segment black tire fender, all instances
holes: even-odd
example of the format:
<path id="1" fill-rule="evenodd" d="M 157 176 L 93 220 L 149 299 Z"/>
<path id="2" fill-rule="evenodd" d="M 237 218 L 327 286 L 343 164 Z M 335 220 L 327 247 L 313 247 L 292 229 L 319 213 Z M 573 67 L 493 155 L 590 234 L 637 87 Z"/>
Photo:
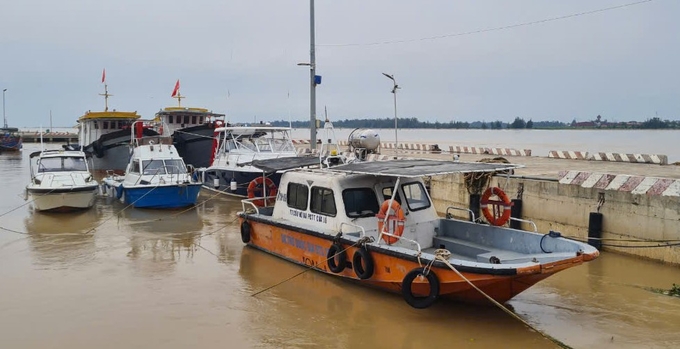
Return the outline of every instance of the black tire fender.
<path id="1" fill-rule="evenodd" d="M 340 244 L 334 243 L 329 249 L 327 255 L 327 264 L 329 268 L 333 273 L 337 273 L 341 272 L 345 269 L 346 265 L 347 258 L 347 254 Z M 336 258 L 338 259 L 338 263 L 336 265 Z"/>
<path id="2" fill-rule="evenodd" d="M 419 267 L 421 268 L 416 268 L 407 273 L 402 282 L 402 295 L 405 301 L 411 306 L 418 309 L 425 309 L 435 303 L 438 298 L 440 287 L 439 281 L 435 273 L 431 270 L 425 275 L 425 268 Z M 427 279 L 430 286 L 430 293 L 426 296 L 418 296 L 414 295 L 411 289 L 413 282 L 419 275 L 424 275 Z"/>
<path id="3" fill-rule="evenodd" d="M 352 261 L 352 265 L 355 273 L 360 279 L 365 280 L 371 278 L 374 272 L 374 261 L 371 254 L 365 247 L 360 247 L 362 248 L 357 249 L 353 256 Z"/>
<path id="4" fill-rule="evenodd" d="M 250 242 L 251 238 L 251 228 L 250 224 L 246 221 L 244 220 L 241 224 L 240 228 L 241 238 L 243 243 L 247 243 Z"/>

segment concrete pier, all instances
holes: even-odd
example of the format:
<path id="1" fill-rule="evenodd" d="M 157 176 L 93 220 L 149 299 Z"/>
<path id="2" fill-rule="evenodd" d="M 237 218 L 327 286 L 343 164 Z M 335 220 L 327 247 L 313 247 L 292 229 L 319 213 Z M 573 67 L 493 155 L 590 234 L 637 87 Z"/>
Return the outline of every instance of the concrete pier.
<path id="1" fill-rule="evenodd" d="M 78 143 L 78 133 L 62 132 L 48 132 L 42 134 L 43 142 L 56 143 Z M 19 132 L 24 142 L 40 142 L 41 136 L 39 132 Z"/>

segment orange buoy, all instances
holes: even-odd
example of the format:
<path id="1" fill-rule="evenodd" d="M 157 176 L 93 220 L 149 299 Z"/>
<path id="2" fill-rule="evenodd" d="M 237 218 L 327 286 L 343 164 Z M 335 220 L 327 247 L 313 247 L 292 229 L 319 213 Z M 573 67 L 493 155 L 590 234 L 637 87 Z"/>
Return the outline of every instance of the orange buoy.
<path id="1" fill-rule="evenodd" d="M 263 192 L 263 182 L 267 189 L 267 196 L 277 196 L 277 188 L 273 181 L 267 176 L 265 180 L 264 177 L 258 177 L 249 183 L 247 190 L 247 195 L 249 199 L 255 198 L 257 192 Z M 266 205 L 264 199 L 258 199 L 253 201 L 254 206 L 262 207 Z M 271 199 L 267 199 L 267 205 L 273 205 L 273 200 Z"/>
<path id="2" fill-rule="evenodd" d="M 388 225 L 384 231 L 395 236 L 382 234 L 382 238 L 387 244 L 391 245 L 399 240 L 403 233 L 405 225 L 405 217 L 404 212 L 399 203 L 394 199 L 390 207 L 390 200 L 385 200 L 382 204 L 379 212 L 376 216 L 378 219 L 378 232 L 383 233 L 384 220 L 387 215 L 387 221 Z M 387 214 L 390 209 L 394 212 L 391 216 Z M 394 231 L 390 231 L 389 226 L 394 227 Z"/>
<path id="3" fill-rule="evenodd" d="M 498 187 L 489 187 L 483 194 L 480 201 L 482 208 L 482 212 L 487 221 L 492 225 L 497 226 L 503 225 L 510 220 L 512 203 L 508 196 Z M 500 200 L 491 200 L 490 197 L 495 194 Z M 493 208 L 490 210 L 489 206 Z"/>

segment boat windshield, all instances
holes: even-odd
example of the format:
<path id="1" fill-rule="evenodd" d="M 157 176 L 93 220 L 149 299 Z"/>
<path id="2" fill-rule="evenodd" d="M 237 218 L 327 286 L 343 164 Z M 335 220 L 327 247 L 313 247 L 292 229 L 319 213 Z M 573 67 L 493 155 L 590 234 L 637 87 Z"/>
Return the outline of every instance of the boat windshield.
<path id="1" fill-rule="evenodd" d="M 181 174 L 186 173 L 186 167 L 181 159 L 172 159 L 170 160 L 147 160 L 142 162 L 143 166 L 143 175 L 169 174 Z"/>
<path id="2" fill-rule="evenodd" d="M 52 157 L 50 158 L 41 158 L 38 163 L 38 172 L 48 172 L 71 171 L 87 171 L 87 167 L 86 163 L 85 158 L 81 157 Z"/>

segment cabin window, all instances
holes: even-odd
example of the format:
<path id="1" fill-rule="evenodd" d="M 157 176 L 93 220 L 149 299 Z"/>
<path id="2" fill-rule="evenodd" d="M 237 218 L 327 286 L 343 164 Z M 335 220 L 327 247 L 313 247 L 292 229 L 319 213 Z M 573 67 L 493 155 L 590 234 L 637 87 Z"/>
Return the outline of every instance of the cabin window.
<path id="1" fill-rule="evenodd" d="M 102 129 L 108 129 L 109 127 L 109 122 L 107 121 L 103 121 L 102 124 Z"/>
<path id="2" fill-rule="evenodd" d="M 355 188 L 344 190 L 342 194 L 344 204 L 347 217 L 353 218 L 364 217 L 374 217 L 379 211 L 378 200 L 374 191 L 370 188 Z"/>
<path id="3" fill-rule="evenodd" d="M 190 116 L 189 115 L 185 115 L 184 118 L 184 124 L 189 124 L 190 118 Z"/>
<path id="4" fill-rule="evenodd" d="M 151 160 L 149 161 L 144 161 L 142 162 L 143 166 L 143 174 L 145 175 L 166 174 L 163 162 L 163 160 Z"/>
<path id="5" fill-rule="evenodd" d="M 139 160 L 134 160 L 131 172 L 138 173 L 140 173 L 140 169 Z"/>
<path id="6" fill-rule="evenodd" d="M 388 200 L 392 197 L 393 189 L 392 187 L 385 187 L 387 188 L 383 188 L 382 192 L 384 200 Z M 397 201 L 401 206 L 401 200 L 398 192 L 397 195 L 395 197 L 395 201 Z"/>
<path id="7" fill-rule="evenodd" d="M 164 160 L 167 172 L 170 174 L 184 174 L 187 172 L 186 167 L 182 159 L 173 159 L 171 160 Z"/>
<path id="8" fill-rule="evenodd" d="M 204 123 L 204 116 L 200 116 L 199 119 L 199 123 L 202 124 Z"/>
<path id="9" fill-rule="evenodd" d="M 168 124 L 172 124 L 173 122 L 173 115 L 169 115 L 168 114 L 167 119 Z"/>
<path id="10" fill-rule="evenodd" d="M 310 208 L 311 212 L 331 216 L 335 216 L 337 213 L 334 197 L 333 191 L 331 189 L 320 187 L 312 187 L 311 200 Z"/>
<path id="11" fill-rule="evenodd" d="M 95 121 L 93 122 L 94 128 L 95 129 L 99 129 L 99 126 L 97 121 Z"/>
<path id="12" fill-rule="evenodd" d="M 287 203 L 289 207 L 301 210 L 307 210 L 308 194 L 308 186 L 296 183 L 289 183 L 287 187 Z"/>
<path id="13" fill-rule="evenodd" d="M 38 167 L 38 172 L 48 172 L 71 171 L 87 171 L 87 167 L 86 165 L 85 158 L 79 157 L 55 157 L 51 158 L 43 158 L 39 160 Z"/>
<path id="14" fill-rule="evenodd" d="M 406 199 L 408 207 L 411 211 L 415 211 L 423 209 L 430 207 L 430 202 L 428 196 L 421 182 L 413 182 L 402 185 L 402 190 Z"/>
<path id="15" fill-rule="evenodd" d="M 196 124 L 197 118 L 197 116 L 196 115 L 192 115 L 191 119 L 191 123 L 194 124 Z"/>

